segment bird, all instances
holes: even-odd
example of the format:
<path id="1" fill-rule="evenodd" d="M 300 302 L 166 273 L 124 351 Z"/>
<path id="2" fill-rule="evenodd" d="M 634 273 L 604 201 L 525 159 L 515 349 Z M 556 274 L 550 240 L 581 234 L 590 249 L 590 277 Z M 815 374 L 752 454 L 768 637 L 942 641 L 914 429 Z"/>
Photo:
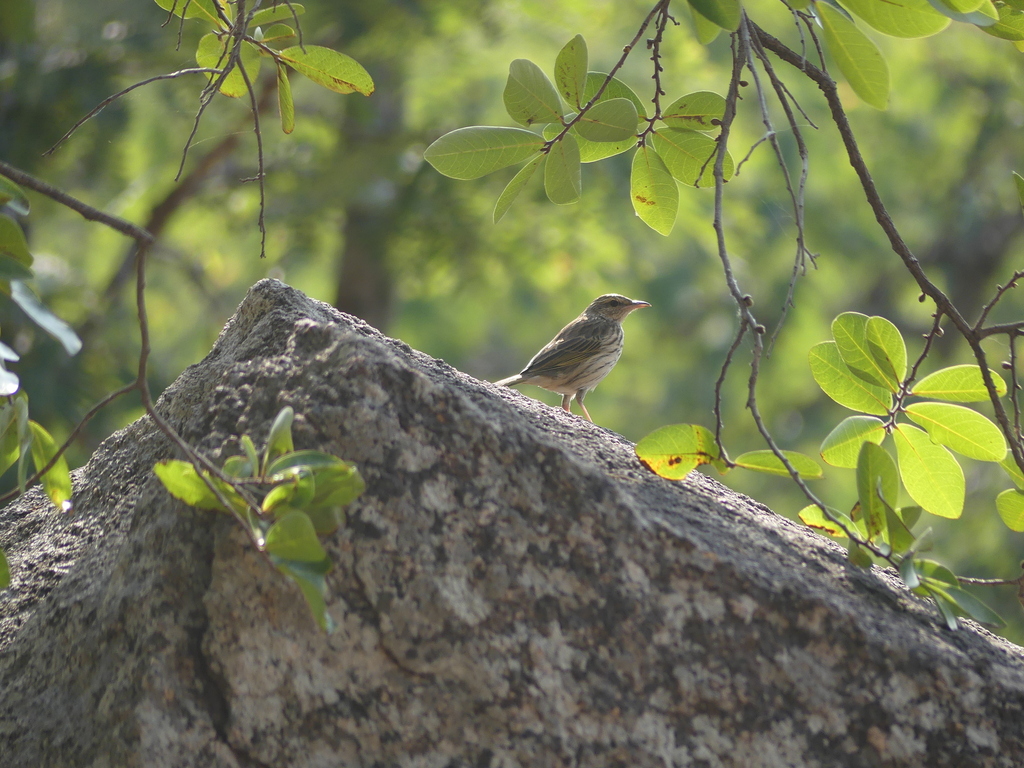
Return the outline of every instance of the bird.
<path id="1" fill-rule="evenodd" d="M 648 302 L 630 299 L 620 294 L 605 294 L 593 300 L 579 316 L 567 325 L 545 346 L 536 354 L 519 374 L 494 382 L 498 385 L 513 387 L 523 383 L 536 385 L 562 395 L 561 407 L 569 414 L 571 401 L 574 397 L 588 421 L 594 423 L 584 403 L 584 398 L 612 369 L 622 353 L 624 340 L 622 321 L 634 310 L 651 306 Z"/>

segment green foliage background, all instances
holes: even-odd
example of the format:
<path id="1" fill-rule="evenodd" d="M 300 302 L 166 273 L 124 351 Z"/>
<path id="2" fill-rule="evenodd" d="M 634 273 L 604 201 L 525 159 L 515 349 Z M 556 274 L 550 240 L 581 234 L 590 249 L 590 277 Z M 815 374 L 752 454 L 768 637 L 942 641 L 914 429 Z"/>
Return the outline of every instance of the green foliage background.
<path id="1" fill-rule="evenodd" d="M 259 260 L 258 189 L 238 181 L 255 173 L 255 146 L 245 102 L 217 99 L 208 111 L 184 172 L 229 136 L 239 143 L 173 214 L 150 259 L 151 387 L 158 392 L 207 350 L 249 285 L 265 276 L 277 277 L 318 298 L 358 312 L 388 333 L 485 380 L 509 376 L 597 294 L 613 291 L 652 302 L 653 308 L 628 318 L 626 349 L 618 367 L 586 401 L 597 422 L 635 441 L 664 423 L 712 423 L 713 387 L 737 324 L 715 251 L 711 190 L 683 189 L 674 233 L 662 239 L 636 218 L 628 201 L 629 154 L 584 167 L 582 203 L 552 207 L 535 179 L 497 227 L 490 222 L 493 204 L 515 168 L 470 183 L 445 179 L 422 162 L 423 149 L 441 134 L 466 125 L 511 125 L 500 98 L 511 60 L 527 57 L 549 70 L 560 47 L 577 32 L 587 37 L 592 69 L 608 71 L 651 4 L 624 0 L 359 1 L 332 3 L 309 0 L 301 22 L 308 42 L 335 47 L 362 62 L 378 84 L 374 97 L 338 96 L 295 77 L 296 131 L 284 137 L 273 106 L 263 115 L 268 177 L 268 257 Z M 202 83 L 199 77 L 149 85 L 108 107 L 51 157 L 41 156 L 78 118 L 106 96 L 142 78 L 190 66 L 203 25 L 189 22 L 176 52 L 177 25 L 150 0 L 7 0 L 0 8 L 0 157 L 107 211 L 142 224 L 171 191 Z M 893 81 L 890 108 L 881 113 L 842 91 L 866 158 L 901 231 L 932 275 L 972 319 L 997 284 L 1022 265 L 1021 212 L 1010 174 L 1024 167 L 1022 53 L 974 30 L 955 26 L 935 37 L 906 41 L 868 32 L 888 58 Z M 875 224 L 818 94 L 796 76 L 786 80 L 815 125 L 805 132 L 811 155 L 806 214 L 808 243 L 819 265 L 799 282 L 795 302 L 759 382 L 760 406 L 781 445 L 813 455 L 830 428 L 850 413 L 823 396 L 810 376 L 806 351 L 827 337 L 832 317 L 849 310 L 891 318 L 911 344 L 931 326 L 927 309 Z M 31 397 L 33 416 L 62 440 L 86 408 L 134 376 L 138 348 L 131 280 L 106 293 L 129 248 L 121 237 L 35 195 L 27 227 L 39 277 L 36 286 L 50 307 L 80 330 L 86 348 L 73 360 L 6 303 L 0 305 L 0 337 L 23 355 L 16 369 Z M 793 217 L 774 158 L 762 143 L 727 187 L 726 224 L 738 277 L 763 318 L 780 318 L 794 254 Z M 994 495 L 1009 484 L 996 465 L 967 462 L 968 502 L 961 521 L 929 520 L 939 534 L 935 556 L 961 575 L 1015 577 L 1024 539 L 1004 527 L 994 509 Z M 681 3 L 663 44 L 666 102 L 701 88 L 724 93 L 728 82 L 728 39 L 699 46 Z M 726 384 L 726 437 L 732 455 L 763 446 L 745 410 L 747 369 L 741 356 Z M 729 483 L 792 518 L 805 502 L 786 479 L 732 472 Z M 140 414 L 139 404 L 121 401 L 93 421 L 69 459 L 82 464 L 101 439 Z M 737 162 L 764 133 L 751 88 L 747 89 L 730 147 Z M 828 503 L 847 509 L 856 495 L 853 471 L 830 469 L 814 487 Z M 1011 623 L 1007 636 L 1024 641 L 1024 622 L 1009 588 L 982 593 Z M 650 62 L 637 50 L 620 75 L 646 101 L 651 98 Z M 789 37 L 787 16 L 767 0 L 753 0 L 768 31 Z M 971 359 L 950 338 L 924 372 Z M 1019 318 L 1022 297 L 1010 294 L 992 320 Z M 792 136 L 780 136 L 790 161 L 798 162 Z M 527 392 L 555 406 L 559 396 L 527 387 Z"/>

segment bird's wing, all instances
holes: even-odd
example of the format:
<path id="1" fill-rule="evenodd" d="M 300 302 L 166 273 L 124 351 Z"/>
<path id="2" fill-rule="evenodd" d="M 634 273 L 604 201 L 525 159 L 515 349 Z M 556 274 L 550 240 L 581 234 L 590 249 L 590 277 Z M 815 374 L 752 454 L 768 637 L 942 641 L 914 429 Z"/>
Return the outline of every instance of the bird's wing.
<path id="1" fill-rule="evenodd" d="M 567 368 L 574 366 L 586 360 L 602 347 L 604 340 L 602 333 L 583 336 L 579 335 L 567 337 L 560 335 L 542 349 L 537 354 L 522 372 L 522 376 L 551 376 L 559 374 Z"/>

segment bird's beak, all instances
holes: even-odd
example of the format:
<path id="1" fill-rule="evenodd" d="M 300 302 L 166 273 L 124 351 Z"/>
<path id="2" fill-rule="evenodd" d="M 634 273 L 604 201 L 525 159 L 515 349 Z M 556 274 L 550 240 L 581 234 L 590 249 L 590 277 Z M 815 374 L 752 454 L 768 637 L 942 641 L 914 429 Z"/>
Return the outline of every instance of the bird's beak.
<path id="1" fill-rule="evenodd" d="M 630 312 L 638 309 L 651 307 L 651 304 L 645 301 L 633 300 L 630 308 Z"/>

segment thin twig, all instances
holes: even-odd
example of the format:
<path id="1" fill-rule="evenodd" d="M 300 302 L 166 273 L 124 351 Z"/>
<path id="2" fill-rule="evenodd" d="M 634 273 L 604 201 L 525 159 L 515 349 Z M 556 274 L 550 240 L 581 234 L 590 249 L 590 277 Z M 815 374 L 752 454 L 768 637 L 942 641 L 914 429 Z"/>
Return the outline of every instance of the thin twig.
<path id="1" fill-rule="evenodd" d="M 1019 280 L 1024 277 L 1024 270 L 1020 271 L 1015 271 L 1008 282 L 1002 286 L 997 286 L 997 291 L 991 300 L 984 305 L 977 321 L 974 326 L 975 331 L 980 332 L 990 312 L 1009 290 L 1016 288 Z"/>
<path id="2" fill-rule="evenodd" d="M 206 74 L 221 74 L 221 70 L 212 68 L 195 67 L 155 76 L 136 83 L 108 97 L 101 102 L 77 122 L 49 149 L 44 152 L 43 156 L 49 156 L 79 128 L 111 103 L 138 88 L 156 81 L 174 79 L 186 75 L 201 73 Z"/>

